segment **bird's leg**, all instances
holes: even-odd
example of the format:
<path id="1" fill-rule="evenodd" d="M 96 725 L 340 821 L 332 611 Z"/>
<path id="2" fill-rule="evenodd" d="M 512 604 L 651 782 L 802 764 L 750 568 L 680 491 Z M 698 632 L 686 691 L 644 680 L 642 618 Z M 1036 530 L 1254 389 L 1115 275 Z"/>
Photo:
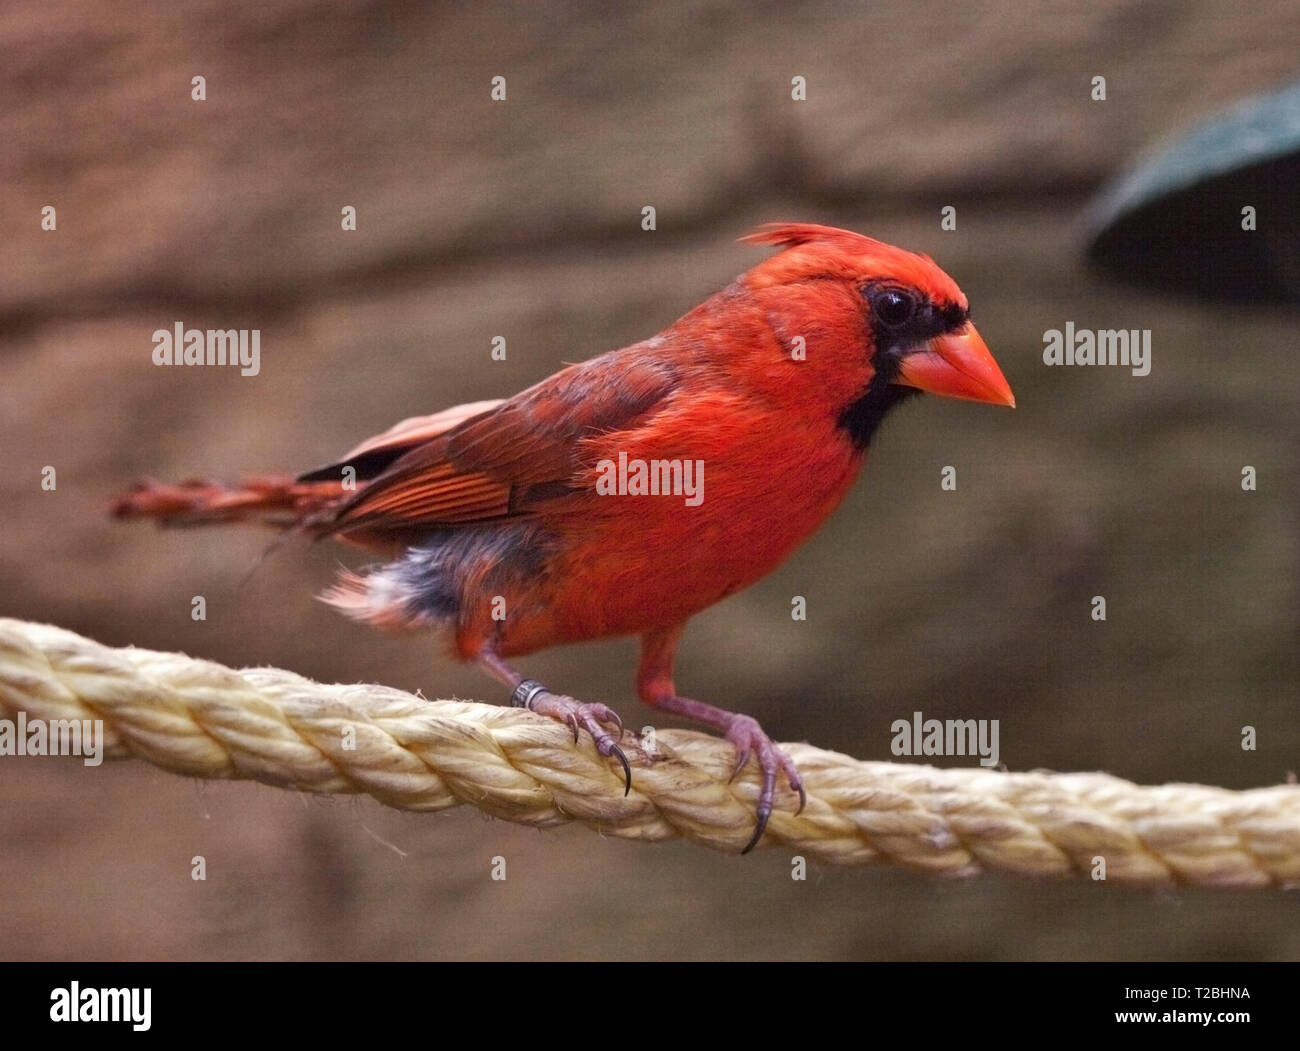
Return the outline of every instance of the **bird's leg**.
<path id="1" fill-rule="evenodd" d="M 736 776 L 752 756 L 756 757 L 762 776 L 755 831 L 742 853 L 747 853 L 755 847 L 765 832 L 773 807 L 776 784 L 779 773 L 784 772 L 792 790 L 798 793 L 800 802 L 797 814 L 806 805 L 806 793 L 797 767 L 750 716 L 730 712 L 710 704 L 678 695 L 674 686 L 672 669 L 676 648 L 685 624 L 679 624 L 670 628 L 659 629 L 644 636 L 637 682 L 640 698 L 650 707 L 684 716 L 720 730 L 736 748 L 737 760 L 732 777 Z"/>
<path id="2" fill-rule="evenodd" d="M 579 729 L 585 729 L 592 737 L 601 755 L 615 757 L 621 764 L 625 778 L 625 795 L 630 791 L 631 777 L 630 765 L 618 742 L 625 730 L 618 714 L 604 704 L 582 702 L 568 696 L 555 694 L 536 680 L 525 678 L 502 660 L 494 651 L 486 650 L 477 657 L 478 665 L 512 690 L 511 705 L 524 708 L 566 724 L 572 729 L 575 743 L 579 740 Z M 617 738 L 607 728 L 611 725 L 617 729 Z"/>

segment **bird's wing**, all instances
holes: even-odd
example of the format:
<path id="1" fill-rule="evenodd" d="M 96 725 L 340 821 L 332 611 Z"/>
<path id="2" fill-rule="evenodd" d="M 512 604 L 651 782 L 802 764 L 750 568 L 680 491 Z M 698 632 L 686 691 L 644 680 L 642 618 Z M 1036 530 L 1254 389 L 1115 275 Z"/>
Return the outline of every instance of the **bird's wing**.
<path id="1" fill-rule="evenodd" d="M 356 473 L 356 477 L 363 480 L 373 478 L 407 452 L 445 433 L 466 420 L 489 411 L 504 403 L 502 399 L 492 399 L 455 406 L 432 415 L 404 419 L 387 430 L 362 442 L 336 461 L 298 476 L 298 482 L 331 481 L 338 480 L 345 468 L 352 468 Z"/>
<path id="2" fill-rule="evenodd" d="M 329 533 L 373 529 L 387 532 L 522 516 L 535 512 L 541 503 L 563 496 L 578 468 L 582 438 L 626 428 L 653 414 L 678 383 L 676 372 L 662 361 L 630 353 L 631 348 L 567 368 L 518 395 L 434 433 L 418 426 L 393 438 L 399 446 L 415 433 L 423 437 L 386 465 L 354 497 L 337 507 Z M 457 409 L 425 420 L 446 419 Z M 372 451 L 368 442 L 359 448 L 363 456 Z"/>

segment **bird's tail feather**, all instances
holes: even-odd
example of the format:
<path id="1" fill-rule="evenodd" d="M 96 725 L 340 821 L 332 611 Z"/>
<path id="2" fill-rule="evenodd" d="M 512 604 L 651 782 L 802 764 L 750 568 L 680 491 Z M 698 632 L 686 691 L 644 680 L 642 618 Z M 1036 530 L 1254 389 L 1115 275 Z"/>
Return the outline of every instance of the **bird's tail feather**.
<path id="1" fill-rule="evenodd" d="M 255 476 L 231 486 L 195 479 L 172 485 L 144 479 L 110 504 L 110 513 L 119 518 L 151 518 L 166 526 L 191 526 L 240 522 L 252 522 L 281 527 L 299 526 L 305 532 L 314 532 L 313 525 L 328 518 L 328 512 L 346 496 L 341 481 L 302 482 L 288 476 Z"/>

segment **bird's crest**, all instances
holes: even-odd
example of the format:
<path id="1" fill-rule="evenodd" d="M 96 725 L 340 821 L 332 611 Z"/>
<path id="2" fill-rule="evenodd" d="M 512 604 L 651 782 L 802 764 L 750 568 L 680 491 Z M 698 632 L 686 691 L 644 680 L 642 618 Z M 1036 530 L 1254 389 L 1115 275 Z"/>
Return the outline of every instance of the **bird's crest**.
<path id="1" fill-rule="evenodd" d="M 950 302 L 965 306 L 966 300 L 951 278 L 926 255 L 909 251 L 848 230 L 809 223 L 768 223 L 739 239 L 743 244 L 776 245 L 785 250 L 750 270 L 751 278 L 760 284 L 783 284 L 808 278 L 829 276 L 856 279 L 887 277 L 926 292 L 937 302 Z"/>

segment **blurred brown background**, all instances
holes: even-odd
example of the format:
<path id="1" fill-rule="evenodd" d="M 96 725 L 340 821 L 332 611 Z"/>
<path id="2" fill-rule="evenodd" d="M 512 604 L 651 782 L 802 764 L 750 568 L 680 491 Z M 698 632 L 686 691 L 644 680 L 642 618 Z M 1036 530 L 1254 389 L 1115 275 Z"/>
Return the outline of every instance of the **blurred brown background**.
<path id="1" fill-rule="evenodd" d="M 1097 186 L 1154 138 L 1293 73 L 1300 20 L 1295 3 L 869 4 L 548 5 L 288 2 L 78 3 L 17 0 L 0 12 L 0 124 L 5 250 L 0 255 L 1 614 L 57 623 L 110 643 L 182 650 L 236 665 L 272 663 L 327 681 L 374 680 L 435 695 L 501 700 L 497 687 L 439 657 L 425 638 L 388 639 L 346 622 L 313 600 L 346 550 L 290 546 L 238 586 L 269 538 L 259 531 L 166 532 L 108 521 L 105 500 L 143 473 L 167 479 L 313 467 L 400 418 L 463 401 L 511 394 L 560 366 L 652 334 L 763 256 L 734 242 L 761 220 L 826 220 L 931 254 L 957 279 L 1020 401 L 1015 413 L 927 398 L 902 410 L 883 429 L 862 483 L 831 523 L 774 576 L 696 620 L 678 666 L 684 690 L 754 714 L 777 739 L 804 739 L 865 758 L 889 758 L 890 722 L 911 715 L 1000 719 L 1002 759 L 1010 768 L 1103 769 L 1144 783 L 1184 779 L 1241 788 L 1278 782 L 1296 768 L 1300 535 L 1295 308 L 1209 305 L 1145 295 L 1094 277 L 1081 267 L 1078 216 Z M 1297 958 L 1296 900 L 1282 893 L 1136 892 L 1083 880 L 1055 885 L 991 876 L 956 885 L 889 870 L 815 870 L 800 884 L 777 849 L 741 859 L 674 844 L 642 848 L 572 828 L 540 834 L 461 810 L 435 817 L 395 813 L 370 802 L 309 799 L 251 784 L 193 784 L 132 761 L 88 770 L 73 762 L 9 758 L 0 765 L 0 958 L 853 958 L 890 959 Z M 651 721 L 631 690 L 635 643 L 619 641 L 545 653 L 523 663 L 538 678 L 619 708 L 633 727 Z M 174 323 L 262 329 L 262 374 L 153 367 L 151 332 Z M 1041 334 L 1065 324 L 1153 329 L 1153 370 L 1044 368 Z M 790 621 L 793 594 L 808 596 L 809 621 Z M 1258 468 L 1259 492 L 1241 492 L 1242 465 Z M 507 337 L 508 362 L 488 360 L 493 335 Z M 941 466 L 957 467 L 958 492 L 940 491 Z M 44 204 L 57 206 L 58 232 L 39 230 Z M 489 101 L 494 75 L 507 77 L 508 102 Z M 358 231 L 340 231 L 342 206 L 358 208 Z M 957 207 L 957 232 L 939 230 L 942 206 Z M 1088 616 L 1093 594 L 1109 602 L 1106 624 Z M 509 859 L 507 882 L 488 879 L 496 854 Z M 190 598 L 207 597 L 208 621 L 190 620 Z M 193 855 L 207 857 L 208 881 L 190 881 Z M 1108 101 L 1088 98 L 1095 74 L 1107 76 Z M 57 492 L 38 487 L 45 464 L 58 468 Z M 190 100 L 192 76 L 207 77 L 207 102 Z M 658 231 L 640 231 L 645 204 L 658 208 Z M 1245 724 L 1259 729 L 1258 751 L 1240 749 Z M 807 77 L 808 101 L 790 100 L 794 75 Z"/>

